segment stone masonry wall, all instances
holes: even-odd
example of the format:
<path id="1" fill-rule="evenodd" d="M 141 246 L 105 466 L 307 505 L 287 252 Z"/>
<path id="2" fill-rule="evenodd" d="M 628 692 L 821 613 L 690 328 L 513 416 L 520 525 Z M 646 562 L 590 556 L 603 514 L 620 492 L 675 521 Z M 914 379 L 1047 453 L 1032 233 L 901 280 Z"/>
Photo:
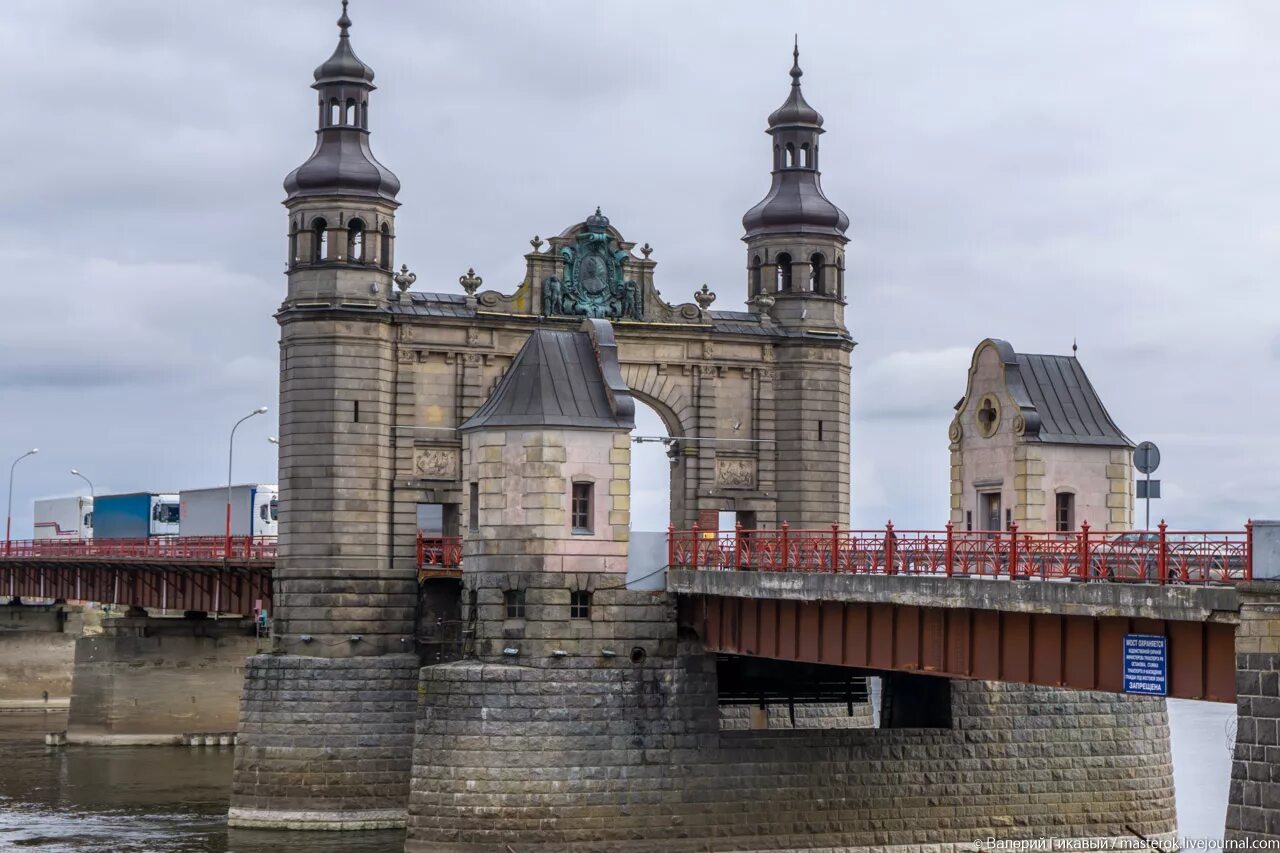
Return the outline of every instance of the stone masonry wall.
<path id="1" fill-rule="evenodd" d="M 262 655 L 249 658 L 241 709 L 229 817 L 229 825 L 283 828 L 361 829 L 404 826 L 419 662 L 415 654 L 336 659 L 314 657 Z"/>
<path id="2" fill-rule="evenodd" d="M 1175 825 L 1167 719 L 1162 701 L 978 682 L 953 682 L 952 729 L 869 729 L 721 731 L 714 659 L 688 638 L 676 642 L 666 596 L 597 588 L 610 602 L 582 639 L 567 638 L 558 599 L 543 583 L 540 594 L 550 622 L 542 626 L 532 608 L 524 630 L 549 639 L 533 644 L 511 640 L 520 657 L 464 661 L 423 668 L 410 795 L 408 851 L 572 851 L 729 851 L 861 847 L 969 849 L 975 838 L 1129 837 L 1128 825 L 1151 838 L 1172 835 Z M 488 619 L 482 602 L 478 631 L 506 630 Z M 565 647 L 566 657 L 553 657 L 552 647 Z"/>
<path id="3" fill-rule="evenodd" d="M 1225 838 L 1229 841 L 1275 841 L 1280 839 L 1280 583 L 1272 581 L 1240 589 L 1240 621 L 1236 631 L 1237 728 L 1226 822 Z"/>

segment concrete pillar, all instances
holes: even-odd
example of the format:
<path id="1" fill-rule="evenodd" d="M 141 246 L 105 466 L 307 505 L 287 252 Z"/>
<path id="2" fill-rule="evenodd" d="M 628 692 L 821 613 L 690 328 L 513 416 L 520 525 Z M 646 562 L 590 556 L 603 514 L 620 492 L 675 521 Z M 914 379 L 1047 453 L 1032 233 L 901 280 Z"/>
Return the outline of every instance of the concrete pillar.
<path id="1" fill-rule="evenodd" d="M 257 641 L 251 620 L 227 620 L 129 617 L 105 620 L 102 634 L 76 639 L 67 734 L 67 743 L 109 745 L 180 744 L 184 734 L 194 732 L 233 732 L 236 728 L 246 658 L 255 652 Z"/>
<path id="2" fill-rule="evenodd" d="M 0 710 L 65 710 L 70 696 L 75 644 L 83 626 L 80 609 L 62 605 L 25 605 L 20 603 L 0 606 Z"/>
<path id="3" fill-rule="evenodd" d="M 1240 621 L 1236 633 L 1237 728 L 1225 833 L 1226 840 L 1248 842 L 1280 840 L 1280 580 L 1263 580 L 1240 588 Z M 1255 522 L 1255 574 L 1273 578 L 1280 552 L 1259 553 Z"/>

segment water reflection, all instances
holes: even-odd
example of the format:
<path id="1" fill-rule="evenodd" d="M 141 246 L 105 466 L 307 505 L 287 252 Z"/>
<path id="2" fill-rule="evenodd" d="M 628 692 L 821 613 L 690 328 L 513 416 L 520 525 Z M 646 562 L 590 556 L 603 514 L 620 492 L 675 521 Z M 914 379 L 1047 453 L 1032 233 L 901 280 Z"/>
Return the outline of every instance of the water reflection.
<path id="1" fill-rule="evenodd" d="M 119 853 L 264 853 L 290 846 L 320 853 L 400 853 L 404 847 L 402 831 L 358 833 L 308 833 L 304 836 L 230 829 L 226 825 L 227 794 L 232 770 L 232 754 L 229 748 L 79 747 L 48 748 L 43 745 L 43 732 L 65 729 L 65 714 L 37 715 L 0 715 L 0 849 Z"/>

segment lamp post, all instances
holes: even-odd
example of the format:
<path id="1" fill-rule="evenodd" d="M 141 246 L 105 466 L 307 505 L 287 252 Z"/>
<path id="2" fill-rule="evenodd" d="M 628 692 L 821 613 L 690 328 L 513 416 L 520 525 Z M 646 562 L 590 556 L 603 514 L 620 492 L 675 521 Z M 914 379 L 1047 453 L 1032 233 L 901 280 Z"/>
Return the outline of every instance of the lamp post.
<path id="1" fill-rule="evenodd" d="M 14 472 L 18 463 L 24 459 L 39 452 L 38 448 L 34 448 L 16 458 L 11 465 L 8 488 L 8 499 L 6 523 L 5 548 L 5 555 L 8 556 L 11 550 L 11 518 L 13 487 Z"/>
<path id="2" fill-rule="evenodd" d="M 89 486 L 92 498 L 96 497 L 95 489 L 91 480 L 77 469 L 71 469 L 69 473 L 84 480 Z"/>
<path id="3" fill-rule="evenodd" d="M 257 415 L 265 414 L 268 410 L 267 406 L 262 406 L 237 421 L 231 430 L 229 442 L 228 463 L 228 477 L 226 503 L 225 556 L 228 560 L 231 555 L 232 529 L 231 525 L 232 517 L 232 469 L 235 433 L 239 426 L 245 421 Z"/>

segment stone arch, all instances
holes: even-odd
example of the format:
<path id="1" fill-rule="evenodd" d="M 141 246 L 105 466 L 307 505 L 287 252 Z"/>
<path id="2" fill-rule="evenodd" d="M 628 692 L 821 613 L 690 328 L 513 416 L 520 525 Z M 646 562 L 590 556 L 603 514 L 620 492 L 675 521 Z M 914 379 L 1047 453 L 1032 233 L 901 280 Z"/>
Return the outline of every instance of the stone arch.
<path id="1" fill-rule="evenodd" d="M 637 399 L 654 409 L 662 420 L 671 436 L 688 435 L 688 422 L 693 409 L 686 389 L 681 386 L 689 384 L 677 377 L 659 372 L 658 365 L 623 361 L 622 366 L 623 377 L 632 393 Z"/>

